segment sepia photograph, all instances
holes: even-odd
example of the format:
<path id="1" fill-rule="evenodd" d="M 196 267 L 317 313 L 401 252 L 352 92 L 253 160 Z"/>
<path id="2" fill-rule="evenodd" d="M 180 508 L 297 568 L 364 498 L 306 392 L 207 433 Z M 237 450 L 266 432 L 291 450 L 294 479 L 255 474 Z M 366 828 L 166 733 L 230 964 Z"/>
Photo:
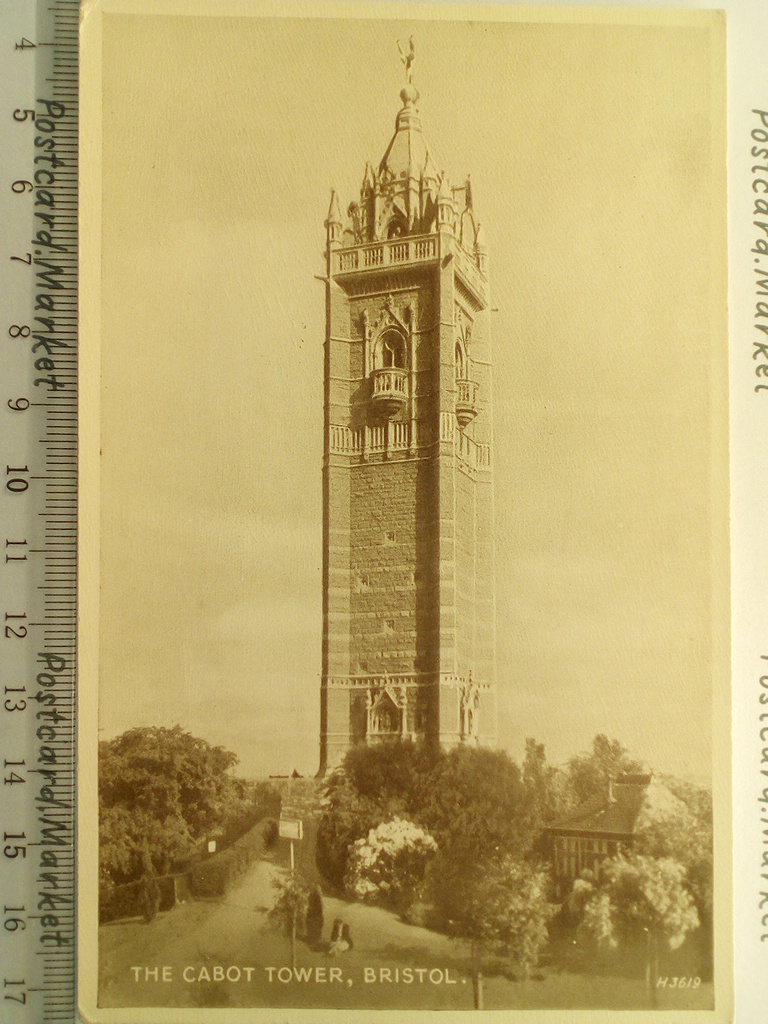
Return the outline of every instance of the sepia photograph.
<path id="1" fill-rule="evenodd" d="M 81 951 L 81 1011 L 86 1021 L 259 1020 L 256 1011 L 496 1011 L 555 1021 L 579 1009 L 595 1020 L 724 1021 L 731 1018 L 729 526 L 726 216 L 725 27 L 721 11 L 371 5 L 127 4 L 105 1 L 86 13 L 82 30 L 84 163 L 92 188 L 82 223 L 84 296 L 81 583 Z"/>

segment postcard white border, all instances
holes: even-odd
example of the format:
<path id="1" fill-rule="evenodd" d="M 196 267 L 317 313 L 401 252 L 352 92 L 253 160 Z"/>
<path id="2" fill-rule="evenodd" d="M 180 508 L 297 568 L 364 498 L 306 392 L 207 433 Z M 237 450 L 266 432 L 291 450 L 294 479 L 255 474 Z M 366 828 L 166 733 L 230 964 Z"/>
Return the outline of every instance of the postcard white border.
<path id="1" fill-rule="evenodd" d="M 755 392 L 755 292 L 751 250 L 758 233 L 753 224 L 752 156 L 750 134 L 757 121 L 752 109 L 768 110 L 768 64 L 765 59 L 765 42 L 768 38 L 768 6 L 749 0 L 725 0 L 719 3 L 663 3 L 646 6 L 667 9 L 671 21 L 676 9 L 724 9 L 727 13 L 729 185 L 729 304 L 731 399 L 733 750 L 734 885 L 735 1019 L 739 1024 L 759 1024 L 768 1005 L 768 940 L 764 942 L 760 893 L 768 889 L 768 881 L 760 877 L 764 847 L 759 798 L 767 778 L 760 775 L 763 744 L 759 735 L 761 655 L 768 654 L 768 577 L 765 552 L 768 544 L 768 519 L 764 512 L 768 497 L 768 392 Z M 98 95 L 100 20 L 105 12 L 190 13 L 199 6 L 188 1 L 142 3 L 137 0 L 106 0 L 101 4 L 84 3 L 85 32 L 89 40 L 80 74 L 89 80 L 89 103 Z M 81 308 L 81 364 L 83 379 L 98 381 L 98 346 L 88 341 L 99 337 L 98 306 L 89 287 L 99 274 L 99 252 L 86 250 L 81 267 L 85 301 Z M 81 158 L 83 189 L 100 191 L 100 117 L 91 107 L 84 112 Z M 284 3 L 258 6 L 260 15 L 308 14 L 382 17 L 393 8 L 372 2 L 367 14 L 353 13 L 346 4 Z M 96 797 L 95 789 L 81 786 L 80 878 L 97 877 L 97 851 L 90 831 Z M 81 428 L 83 463 L 98 464 L 98 452 L 91 451 L 99 418 L 98 387 L 82 391 Z M 80 620 L 88 622 L 91 637 L 98 614 L 97 588 L 87 585 L 99 570 L 87 546 L 81 549 L 80 573 L 84 581 L 80 606 Z M 95 1006 L 92 962 L 85 943 L 80 945 L 80 1000 L 82 1006 Z M 85 537 L 98 517 L 98 480 L 90 476 L 79 514 Z M 84 699 L 80 709 L 80 745 L 86 757 L 96 735 L 95 709 Z M 584 1011 L 546 1016 L 550 1020 L 636 1020 L 638 1015 Z M 370 1014 L 294 1010 L 292 1020 L 369 1019 Z M 99 237 L 98 205 L 83 206 L 82 232 L 84 237 Z M 228 1010 L 231 1021 L 272 1018 L 271 1011 Z M 98 1012 L 100 1020 L 136 1021 L 136 1009 Z M 557 7 L 569 6 L 569 18 L 589 17 L 589 9 L 578 5 L 549 4 L 553 18 L 563 16 Z M 541 16 L 541 10 L 510 4 L 507 17 L 527 19 Z M 232 14 L 255 11 L 256 4 L 225 0 L 219 7 Z M 87 677 L 96 652 L 87 644 L 80 648 L 80 670 Z M 644 3 L 625 3 L 620 17 L 644 19 Z M 480 6 L 456 5 L 453 17 L 480 17 Z M 152 1012 L 153 1021 L 180 1020 L 179 1009 Z M 210 1010 L 184 1012 L 189 1021 L 210 1021 Z M 94 928 L 86 909 L 81 908 L 81 926 L 88 932 Z M 425 17 L 433 16 L 434 6 L 413 0 Z M 728 740 L 727 724 L 720 719 L 716 730 Z M 438 1019 L 446 1022 L 464 1015 L 442 1012 Z"/>

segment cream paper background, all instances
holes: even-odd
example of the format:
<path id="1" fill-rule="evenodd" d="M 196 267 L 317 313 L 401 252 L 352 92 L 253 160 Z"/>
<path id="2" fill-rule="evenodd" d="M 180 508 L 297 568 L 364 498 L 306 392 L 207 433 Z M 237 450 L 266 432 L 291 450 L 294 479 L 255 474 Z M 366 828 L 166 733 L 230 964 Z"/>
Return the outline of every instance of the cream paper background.
<path id="1" fill-rule="evenodd" d="M 317 22 L 231 15 L 279 12 L 254 5 L 207 7 L 131 4 L 104 4 L 87 14 L 83 48 L 84 166 L 96 203 L 84 202 L 83 503 L 81 666 L 84 829 L 94 827 L 94 742 L 136 724 L 176 724 L 237 750 L 248 774 L 316 768 L 320 614 L 320 495 L 322 346 L 322 221 L 332 183 L 346 203 L 355 197 L 366 158 L 377 162 L 391 133 L 401 80 L 394 39 L 417 35 L 416 78 L 427 139 L 455 183 L 471 171 L 477 210 L 488 231 L 494 304 L 498 616 L 502 742 L 519 758 L 527 734 L 544 741 L 554 763 L 586 746 L 598 730 L 617 736 L 653 768 L 709 779 L 714 711 L 720 869 L 727 868 L 727 532 L 723 125 L 717 87 L 722 58 L 709 18 L 662 12 L 486 11 L 506 25 L 484 25 L 475 8 L 281 6 L 279 13 L 322 15 Z M 728 895 L 720 894 L 718 936 L 727 948 Z M 727 956 L 721 952 L 717 996 L 728 1005 Z M 85 901 L 82 935 L 93 938 L 93 907 Z M 83 966 L 83 1000 L 92 1000 L 93 971 Z M 99 678 L 98 724 L 92 703 Z"/>

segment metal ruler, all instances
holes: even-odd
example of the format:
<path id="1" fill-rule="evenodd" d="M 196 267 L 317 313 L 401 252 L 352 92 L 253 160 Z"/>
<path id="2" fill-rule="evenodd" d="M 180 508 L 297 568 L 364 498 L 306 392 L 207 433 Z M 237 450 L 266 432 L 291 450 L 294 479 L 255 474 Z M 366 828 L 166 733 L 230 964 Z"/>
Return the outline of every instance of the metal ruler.
<path id="1" fill-rule="evenodd" d="M 8 1024 L 75 1020 L 75 675 L 77 512 L 77 314 L 78 0 L 0 0 L 0 477 L 0 678 L 3 688 L 0 716 L 0 832 L 0 903 L 3 907 L 0 934 L 0 1019 Z"/>

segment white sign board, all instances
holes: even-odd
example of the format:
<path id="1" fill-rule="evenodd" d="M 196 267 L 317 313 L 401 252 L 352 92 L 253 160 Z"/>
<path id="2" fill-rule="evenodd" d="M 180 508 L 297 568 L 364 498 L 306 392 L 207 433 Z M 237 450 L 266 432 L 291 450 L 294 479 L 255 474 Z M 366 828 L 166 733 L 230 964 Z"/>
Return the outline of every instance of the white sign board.
<path id="1" fill-rule="evenodd" d="M 294 840 L 301 840 L 303 837 L 303 822 L 299 819 L 281 818 L 279 822 L 279 837 Z"/>

